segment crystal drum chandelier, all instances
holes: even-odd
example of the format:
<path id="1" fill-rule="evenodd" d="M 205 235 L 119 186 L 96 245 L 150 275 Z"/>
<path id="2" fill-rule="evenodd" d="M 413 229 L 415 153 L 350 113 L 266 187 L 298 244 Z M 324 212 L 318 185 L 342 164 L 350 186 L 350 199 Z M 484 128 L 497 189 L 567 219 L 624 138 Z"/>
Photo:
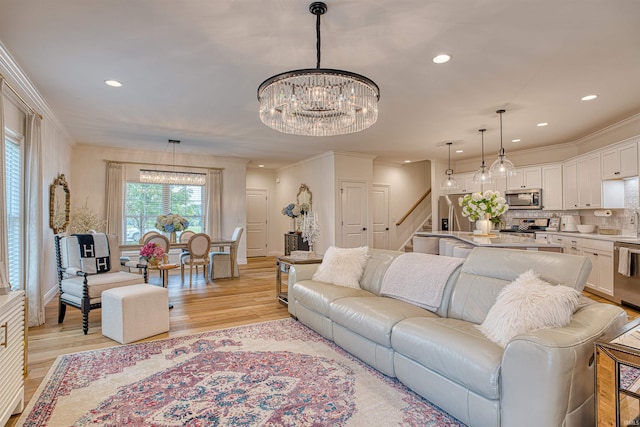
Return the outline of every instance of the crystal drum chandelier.
<path id="1" fill-rule="evenodd" d="M 514 164 L 508 159 L 507 159 L 503 145 L 502 118 L 502 114 L 506 112 L 503 108 L 496 111 L 500 116 L 500 149 L 498 154 L 498 158 L 494 161 L 490 168 L 491 174 L 495 177 L 508 177 L 515 176 L 516 172 Z"/>
<path id="2" fill-rule="evenodd" d="M 284 133 L 309 136 L 332 136 L 362 131 L 375 123 L 378 116 L 379 87 L 371 80 L 359 74 L 341 70 L 320 68 L 320 48 L 321 44 L 320 31 L 320 18 L 327 10 L 327 5 L 322 2 L 313 2 L 308 10 L 316 16 L 317 62 L 315 69 L 304 69 L 289 71 L 270 77 L 259 86 L 257 93 L 260 108 L 259 112 L 261 120 L 267 126 Z"/>
<path id="3" fill-rule="evenodd" d="M 183 171 L 181 172 L 162 170 L 140 169 L 139 177 L 139 181 L 143 183 L 183 185 L 204 186 L 206 182 L 206 173 L 187 172 Z M 181 142 L 178 140 L 169 140 L 168 142 L 173 145 L 173 169 L 175 169 L 175 146 Z"/>

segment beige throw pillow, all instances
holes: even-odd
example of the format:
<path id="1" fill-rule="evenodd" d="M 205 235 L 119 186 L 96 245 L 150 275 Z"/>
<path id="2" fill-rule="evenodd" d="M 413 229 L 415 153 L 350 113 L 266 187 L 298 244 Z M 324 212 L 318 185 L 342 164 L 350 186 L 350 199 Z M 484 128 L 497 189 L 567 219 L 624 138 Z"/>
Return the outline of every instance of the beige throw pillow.
<path id="1" fill-rule="evenodd" d="M 359 281 L 362 276 L 369 255 L 368 247 L 350 248 L 338 248 L 331 245 L 324 254 L 322 262 L 313 276 L 313 280 L 319 281 L 347 287 L 359 289 L 360 287 Z"/>
<path id="2" fill-rule="evenodd" d="M 541 280 L 533 270 L 528 270 L 520 275 L 514 281 L 503 288 L 497 298 L 496 302 L 489 311 L 483 323 L 478 327 L 485 336 L 503 347 L 505 347 L 514 336 L 528 333 L 534 330 L 539 329 L 565 326 L 569 324 L 573 313 L 578 307 L 580 299 L 580 292 L 570 287 L 562 285 L 553 285 Z"/>

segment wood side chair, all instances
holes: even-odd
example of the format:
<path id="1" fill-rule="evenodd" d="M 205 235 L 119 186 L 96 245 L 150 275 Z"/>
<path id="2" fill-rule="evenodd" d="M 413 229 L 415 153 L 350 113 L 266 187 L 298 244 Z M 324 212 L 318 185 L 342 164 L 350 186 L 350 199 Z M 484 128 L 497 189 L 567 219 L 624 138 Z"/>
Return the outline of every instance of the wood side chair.
<path id="1" fill-rule="evenodd" d="M 209 255 L 211 243 L 210 237 L 204 233 L 199 233 L 192 235 L 187 244 L 188 254 L 187 256 L 181 256 L 181 279 L 184 284 L 184 267 L 188 264 L 190 270 L 189 273 L 189 284 L 192 285 L 193 268 L 197 266 L 203 266 L 203 272 L 206 282 L 209 283 L 208 275 L 209 259 Z"/>

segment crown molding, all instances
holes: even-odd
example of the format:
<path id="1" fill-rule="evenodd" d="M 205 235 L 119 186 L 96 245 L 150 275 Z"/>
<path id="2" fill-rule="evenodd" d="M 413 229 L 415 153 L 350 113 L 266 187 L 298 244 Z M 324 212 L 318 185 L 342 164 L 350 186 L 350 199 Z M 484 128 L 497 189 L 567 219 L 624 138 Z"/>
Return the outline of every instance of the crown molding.
<path id="1" fill-rule="evenodd" d="M 23 97 L 28 104 L 27 106 L 36 111 L 53 124 L 56 129 L 63 134 L 66 139 L 73 145 L 76 145 L 76 141 L 72 138 L 64 126 L 58 119 L 49 105 L 26 74 L 22 70 L 2 43 L 0 41 L 0 72 L 11 86 L 15 90 Z"/>

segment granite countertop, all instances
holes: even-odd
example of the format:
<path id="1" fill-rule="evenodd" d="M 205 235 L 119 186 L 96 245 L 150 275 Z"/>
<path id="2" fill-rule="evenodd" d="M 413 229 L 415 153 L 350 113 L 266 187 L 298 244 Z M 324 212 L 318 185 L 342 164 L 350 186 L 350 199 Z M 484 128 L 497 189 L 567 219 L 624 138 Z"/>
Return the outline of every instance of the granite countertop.
<path id="1" fill-rule="evenodd" d="M 540 231 L 540 233 L 558 235 L 577 238 L 584 238 L 607 241 L 613 242 L 634 243 L 640 244 L 640 239 L 637 235 L 633 234 L 609 235 L 604 235 L 596 233 L 563 232 L 553 231 Z"/>
<path id="2" fill-rule="evenodd" d="M 516 236 L 506 233 L 497 233 L 493 235 L 486 236 L 474 235 L 474 233 L 468 232 L 430 231 L 432 232 L 419 232 L 415 233 L 416 236 L 437 237 L 445 237 L 454 238 L 474 246 L 490 246 L 509 248 L 562 248 L 563 246 L 559 244 L 555 244 L 544 241 L 539 241 L 532 238 Z"/>

